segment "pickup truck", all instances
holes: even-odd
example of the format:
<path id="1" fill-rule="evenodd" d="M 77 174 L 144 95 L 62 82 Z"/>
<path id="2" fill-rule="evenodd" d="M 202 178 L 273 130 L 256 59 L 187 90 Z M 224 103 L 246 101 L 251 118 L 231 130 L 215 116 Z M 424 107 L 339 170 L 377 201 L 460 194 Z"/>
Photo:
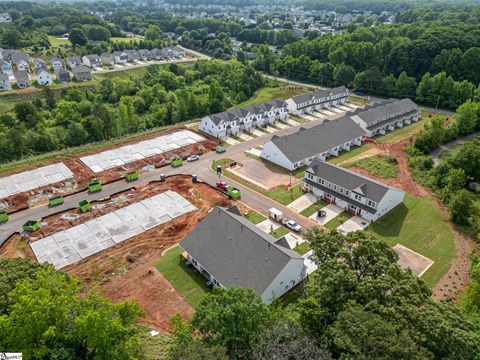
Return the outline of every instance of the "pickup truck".
<path id="1" fill-rule="evenodd" d="M 302 227 L 292 220 L 290 220 L 284 219 L 283 221 L 282 219 L 282 224 L 288 228 L 296 232 L 300 232 L 302 231 Z"/>

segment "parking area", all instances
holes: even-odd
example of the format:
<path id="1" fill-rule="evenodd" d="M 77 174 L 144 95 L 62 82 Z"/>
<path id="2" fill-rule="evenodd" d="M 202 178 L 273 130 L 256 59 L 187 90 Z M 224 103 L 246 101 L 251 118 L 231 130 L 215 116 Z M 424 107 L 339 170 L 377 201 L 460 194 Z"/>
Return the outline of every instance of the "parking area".
<path id="1" fill-rule="evenodd" d="M 287 121 L 288 124 L 292 126 L 296 126 L 300 124 L 294 120 L 289 118 Z"/>
<path id="2" fill-rule="evenodd" d="M 280 122 L 276 124 L 277 127 L 281 129 L 285 129 L 290 127 L 290 126 Z"/>
<path id="3" fill-rule="evenodd" d="M 246 141 L 251 139 L 253 138 L 245 133 L 242 132 L 238 134 L 238 137 L 241 138 L 241 139 Z"/>
<path id="4" fill-rule="evenodd" d="M 369 224 L 369 222 L 362 218 L 358 216 L 353 216 L 338 227 L 337 230 L 342 233 L 345 234 L 352 232 L 364 230 Z"/>
<path id="5" fill-rule="evenodd" d="M 298 116 L 308 121 L 315 121 L 320 119 L 314 115 L 308 114 L 302 114 Z"/>
<path id="6" fill-rule="evenodd" d="M 252 149 L 248 149 L 246 152 L 252 155 L 260 157 L 261 153 L 261 150 L 254 148 L 250 148 Z"/>
<path id="7" fill-rule="evenodd" d="M 434 261 L 406 247 L 398 243 L 392 248 L 397 252 L 399 258 L 398 263 L 401 268 L 405 269 L 410 268 L 413 274 L 414 275 L 420 277 L 433 265 Z"/>
<path id="8" fill-rule="evenodd" d="M 286 207 L 288 207 L 295 211 L 299 213 L 313 204 L 317 201 L 317 197 L 314 194 L 310 193 L 306 193 L 306 194 L 295 200 Z"/>
<path id="9" fill-rule="evenodd" d="M 325 216 L 319 218 L 317 212 L 310 216 L 310 220 L 311 219 L 318 222 L 319 224 L 324 225 L 326 224 L 335 218 L 343 212 L 344 210 L 336 205 L 332 204 L 328 204 L 328 205 L 321 209 L 325 212 Z"/>
<path id="10" fill-rule="evenodd" d="M 269 220 L 271 219 L 267 219 L 255 225 L 257 226 L 257 227 L 268 234 L 269 233 L 279 228 L 280 228 L 281 225 L 279 223 Z"/>
<path id="11" fill-rule="evenodd" d="M 224 139 L 225 142 L 230 145 L 234 145 L 239 144 L 239 140 L 238 142 L 237 140 L 230 137 L 228 137 Z"/>
<path id="12" fill-rule="evenodd" d="M 259 136 L 259 137 L 264 135 L 266 134 L 261 131 L 255 128 L 251 129 L 250 132 L 254 135 Z"/>

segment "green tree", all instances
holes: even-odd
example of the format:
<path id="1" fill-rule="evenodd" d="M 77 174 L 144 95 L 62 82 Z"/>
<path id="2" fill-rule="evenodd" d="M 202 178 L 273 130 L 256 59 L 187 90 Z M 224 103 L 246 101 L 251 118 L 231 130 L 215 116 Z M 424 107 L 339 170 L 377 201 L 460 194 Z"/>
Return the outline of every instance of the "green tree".
<path id="1" fill-rule="evenodd" d="M 158 40 L 160 38 L 161 32 L 160 28 L 156 25 L 149 25 L 145 32 L 145 37 L 147 40 L 154 41 Z"/>
<path id="2" fill-rule="evenodd" d="M 448 205 L 450 211 L 450 215 L 453 222 L 460 225 L 469 225 L 469 219 L 473 210 L 474 198 L 473 194 L 467 190 L 462 189 L 451 195 L 450 201 Z"/>
<path id="3" fill-rule="evenodd" d="M 88 39 L 86 34 L 84 30 L 81 28 L 76 27 L 72 29 L 71 29 L 69 33 L 69 40 L 72 44 L 74 46 L 84 46 L 88 43 Z"/>
<path id="4" fill-rule="evenodd" d="M 353 83 L 355 75 L 355 70 L 350 66 L 346 65 L 343 63 L 336 65 L 333 72 L 334 84 L 337 86 L 343 85 L 345 86 L 349 86 Z"/>
<path id="5" fill-rule="evenodd" d="M 457 109 L 457 113 L 456 122 L 458 129 L 459 135 L 463 135 L 472 133 L 478 125 L 477 111 L 475 104 L 473 104 L 471 100 L 468 100 Z"/>
<path id="6" fill-rule="evenodd" d="M 415 98 L 416 94 L 416 89 L 417 85 L 414 77 L 412 77 L 408 76 L 406 72 L 402 72 L 399 76 L 396 82 L 395 87 L 395 96 L 402 98 L 406 97 Z"/>

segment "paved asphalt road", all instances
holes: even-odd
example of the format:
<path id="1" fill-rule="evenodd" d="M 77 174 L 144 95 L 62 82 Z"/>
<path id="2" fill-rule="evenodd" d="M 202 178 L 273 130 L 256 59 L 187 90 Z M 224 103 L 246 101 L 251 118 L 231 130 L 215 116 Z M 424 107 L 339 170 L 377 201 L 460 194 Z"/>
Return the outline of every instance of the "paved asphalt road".
<path id="1" fill-rule="evenodd" d="M 272 133 L 243 142 L 228 148 L 226 153 L 220 154 L 210 152 L 200 157 L 198 161 L 190 163 L 184 162 L 183 167 L 175 168 L 167 166 L 142 174 L 139 180 L 133 183 L 128 183 L 123 180 L 104 185 L 102 191 L 97 193 L 90 193 L 86 191 L 65 197 L 65 204 L 51 208 L 45 205 L 31 208 L 12 214 L 8 222 L 0 225 L 0 246 L 13 234 L 19 230 L 26 221 L 40 219 L 59 212 L 78 207 L 78 203 L 82 200 L 94 201 L 145 183 L 158 179 L 161 172 L 167 175 L 184 174 L 197 175 L 199 179 L 213 186 L 219 178 L 211 169 L 211 164 L 216 160 L 234 155 L 254 147 L 262 145 L 271 139 Z M 317 225 L 314 221 L 307 219 L 290 209 L 238 183 L 234 185 L 241 190 L 241 202 L 265 215 L 268 215 L 268 209 L 274 207 L 280 209 L 287 218 L 291 218 L 305 228 Z M 322 122 L 325 120 L 316 120 L 281 130 L 277 130 L 274 134 L 279 135 L 289 134 L 297 131 L 300 126 L 309 128 Z M 340 117 L 343 113 L 326 117 L 330 120 Z M 227 178 L 227 182 L 232 183 L 233 181 Z"/>
<path id="2" fill-rule="evenodd" d="M 453 147 L 463 142 L 468 141 L 472 139 L 480 136 L 480 132 L 475 132 L 477 133 L 470 134 L 455 140 L 447 144 L 442 145 L 431 153 L 430 155 L 433 159 L 435 167 L 436 166 L 438 165 L 440 161 L 440 157 L 444 152 Z"/>

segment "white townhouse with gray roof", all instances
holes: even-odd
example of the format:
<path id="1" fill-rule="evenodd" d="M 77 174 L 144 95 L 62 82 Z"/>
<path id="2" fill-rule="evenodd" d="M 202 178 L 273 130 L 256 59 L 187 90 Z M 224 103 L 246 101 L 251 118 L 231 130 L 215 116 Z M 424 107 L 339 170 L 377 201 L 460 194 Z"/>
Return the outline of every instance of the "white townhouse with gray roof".
<path id="1" fill-rule="evenodd" d="M 397 207 L 402 204 L 405 193 L 402 191 L 340 167 L 315 159 L 305 173 L 304 182 L 305 187 L 315 195 L 324 200 L 340 207 L 354 215 L 359 216 L 368 221 L 374 222 Z"/>
<path id="2" fill-rule="evenodd" d="M 289 112 L 294 115 L 300 115 L 304 113 L 311 113 L 316 110 L 320 110 L 323 108 L 327 108 L 336 105 L 345 103 L 347 101 L 349 93 L 348 89 L 344 85 L 336 88 L 312 92 L 305 94 L 298 95 L 286 100 Z"/>
<path id="3" fill-rule="evenodd" d="M 92 68 L 100 67 L 102 66 L 102 62 L 99 56 L 95 54 L 91 54 L 93 55 L 86 55 L 82 57 L 82 61 L 85 66 Z"/>
<path id="4" fill-rule="evenodd" d="M 282 136 L 273 135 L 272 139 L 264 145 L 260 157 L 291 171 L 311 163 L 314 159 L 325 160 L 331 156 L 337 156 L 342 151 L 349 151 L 354 146 L 361 146 L 363 139 L 365 135 L 365 131 L 347 116 L 334 120 L 325 122 L 310 128 L 301 128 L 295 133 Z"/>
<path id="5" fill-rule="evenodd" d="M 241 215 L 237 207 L 227 209 L 216 207 L 199 224 L 179 245 L 188 255 L 188 262 L 200 272 L 212 285 L 226 288 L 237 287 L 248 289 L 253 289 L 267 305 L 290 290 L 305 278 L 306 270 L 303 258 L 292 250 L 281 245 L 281 242 L 261 230 Z"/>
<path id="6" fill-rule="evenodd" d="M 255 127 L 274 123 L 280 120 L 285 120 L 288 115 L 286 102 L 282 100 L 272 100 L 272 101 L 258 104 L 238 109 L 230 110 L 220 113 L 204 117 L 201 122 L 199 128 L 200 130 L 217 138 L 227 136 L 231 134 L 236 134 L 244 130 L 249 130 Z"/>
<path id="7" fill-rule="evenodd" d="M 351 115 L 351 119 L 364 129 L 368 137 L 372 137 L 378 135 L 383 135 L 387 132 L 403 127 L 419 120 L 419 107 L 411 100 L 406 98 L 401 100 L 395 99 L 391 99 L 370 105 L 363 109 L 358 109 Z"/>

